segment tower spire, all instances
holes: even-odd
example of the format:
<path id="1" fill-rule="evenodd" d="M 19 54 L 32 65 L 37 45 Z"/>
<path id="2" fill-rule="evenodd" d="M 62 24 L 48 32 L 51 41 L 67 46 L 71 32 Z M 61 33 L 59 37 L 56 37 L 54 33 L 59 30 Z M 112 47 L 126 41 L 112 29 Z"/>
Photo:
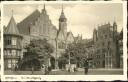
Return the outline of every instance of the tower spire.
<path id="1" fill-rule="evenodd" d="M 12 17 L 13 15 L 13 9 L 11 11 L 12 13 Z"/>
<path id="2" fill-rule="evenodd" d="M 63 3 L 62 5 L 62 13 L 63 11 Z"/>
<path id="3" fill-rule="evenodd" d="M 116 18 L 114 17 L 113 25 L 116 25 Z"/>
<path id="4" fill-rule="evenodd" d="M 61 14 L 59 20 L 60 21 L 66 21 L 67 20 L 64 14 L 63 5 L 62 3 L 62 9 Z"/>
<path id="5" fill-rule="evenodd" d="M 116 18 L 114 16 L 114 21 L 116 21 Z"/>
<path id="6" fill-rule="evenodd" d="M 45 3 L 44 5 L 44 11 L 45 9 Z"/>

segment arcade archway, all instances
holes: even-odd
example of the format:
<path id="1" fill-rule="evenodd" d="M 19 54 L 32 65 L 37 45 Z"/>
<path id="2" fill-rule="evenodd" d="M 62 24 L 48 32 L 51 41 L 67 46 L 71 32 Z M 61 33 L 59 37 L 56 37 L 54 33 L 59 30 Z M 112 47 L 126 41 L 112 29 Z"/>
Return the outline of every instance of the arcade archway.
<path id="1" fill-rule="evenodd" d="M 50 58 L 51 68 L 54 69 L 55 69 L 55 58 L 53 57 Z"/>

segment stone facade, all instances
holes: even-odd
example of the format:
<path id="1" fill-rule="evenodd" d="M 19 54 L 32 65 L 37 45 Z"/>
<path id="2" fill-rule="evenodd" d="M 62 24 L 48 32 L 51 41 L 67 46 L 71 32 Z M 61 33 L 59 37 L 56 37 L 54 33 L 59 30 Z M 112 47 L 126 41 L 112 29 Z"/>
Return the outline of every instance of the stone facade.
<path id="1" fill-rule="evenodd" d="M 92 61 L 96 62 L 94 64 L 97 69 L 97 67 L 102 68 L 117 68 L 119 67 L 120 59 L 120 55 L 118 51 L 119 51 L 118 48 L 119 48 L 118 43 L 118 37 L 117 39 L 118 35 L 117 30 L 117 25 L 115 21 L 112 26 L 111 24 L 110 26 L 110 23 L 99 26 L 98 27 L 97 31 L 96 29 L 94 29 L 93 36 L 95 50 L 94 54 L 95 54 L 94 60 Z"/>
<path id="2" fill-rule="evenodd" d="M 5 61 L 6 64 L 5 69 L 9 69 L 8 68 L 7 66 L 11 63 L 6 62 L 7 61 L 5 60 L 10 61 L 8 57 L 9 57 L 11 53 L 14 56 L 13 52 L 8 50 L 15 49 L 13 45 L 10 44 L 11 47 L 7 47 L 6 45 L 9 43 L 5 43 L 9 40 L 12 41 L 13 36 L 17 41 L 17 42 L 21 42 L 16 44 L 18 47 L 16 47 L 17 52 L 16 50 L 15 56 L 14 58 L 10 58 L 11 60 L 14 59 L 17 61 L 20 55 L 20 58 L 22 58 L 24 53 L 26 50 L 24 49 L 27 44 L 29 44 L 32 39 L 47 39 L 50 44 L 54 46 L 55 50 L 51 55 L 53 56 L 53 58 L 57 60 L 65 50 L 67 45 L 68 44 L 74 42 L 75 40 L 73 35 L 72 32 L 67 32 L 67 18 L 65 17 L 63 7 L 59 20 L 59 29 L 55 28 L 57 27 L 53 25 L 45 8 L 45 4 L 44 6 L 44 10 L 43 8 L 41 12 L 40 12 L 37 10 L 36 10 L 22 21 L 16 25 L 15 21 L 13 17 L 12 15 L 12 17 L 9 24 L 6 28 L 4 34 L 4 38 L 5 42 L 4 47 L 5 45 L 4 51 Z M 10 34 L 7 29 L 11 29 L 12 32 L 17 32 L 14 34 Z M 10 54 L 7 55 L 7 52 L 9 51 Z M 19 38 L 21 37 L 22 34 L 23 39 Z M 20 45 L 20 48 L 17 48 L 19 47 Z M 16 65 L 16 61 L 15 63 Z M 56 63 L 57 65 L 57 62 Z M 12 66 L 12 63 L 11 64 Z"/>

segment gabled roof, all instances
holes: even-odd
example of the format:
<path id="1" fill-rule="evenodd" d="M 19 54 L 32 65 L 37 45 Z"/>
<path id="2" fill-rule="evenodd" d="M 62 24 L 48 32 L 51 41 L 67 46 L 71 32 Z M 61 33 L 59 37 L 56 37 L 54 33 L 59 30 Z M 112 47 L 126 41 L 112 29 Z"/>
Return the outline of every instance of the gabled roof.
<path id="1" fill-rule="evenodd" d="M 36 8 L 36 10 L 22 21 L 17 25 L 20 33 L 23 34 L 27 34 L 25 35 L 29 34 L 29 29 L 30 25 L 33 25 L 40 15 L 40 13 Z"/>
<path id="2" fill-rule="evenodd" d="M 64 38 L 63 39 L 63 40 L 67 40 L 66 39 L 64 35 L 64 32 L 62 30 L 58 30 L 57 34 L 57 38 L 60 39 Z"/>
<path id="3" fill-rule="evenodd" d="M 73 36 L 74 39 L 74 37 L 71 31 L 69 32 L 67 32 L 67 39 L 70 34 Z"/>
<path id="4" fill-rule="evenodd" d="M 8 34 L 19 35 L 19 31 L 17 27 L 16 23 L 13 16 L 12 16 L 9 22 L 9 23 L 6 28 L 4 32 L 4 34 Z"/>
<path id="5" fill-rule="evenodd" d="M 74 41 L 75 41 L 75 39 L 73 33 L 71 31 L 67 33 L 66 41 L 67 39 L 67 42 L 70 37 L 71 36 L 72 36 Z"/>

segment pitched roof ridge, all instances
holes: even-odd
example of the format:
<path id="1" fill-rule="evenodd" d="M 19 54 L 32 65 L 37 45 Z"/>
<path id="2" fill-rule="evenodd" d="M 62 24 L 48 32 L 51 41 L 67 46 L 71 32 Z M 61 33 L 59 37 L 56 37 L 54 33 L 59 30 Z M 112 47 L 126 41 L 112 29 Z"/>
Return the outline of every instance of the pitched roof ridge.
<path id="1" fill-rule="evenodd" d="M 39 13 L 40 13 L 38 9 L 35 10 L 26 17 L 21 21 L 22 23 L 25 19 L 26 20 L 30 17 L 34 15 L 32 14 Z"/>

